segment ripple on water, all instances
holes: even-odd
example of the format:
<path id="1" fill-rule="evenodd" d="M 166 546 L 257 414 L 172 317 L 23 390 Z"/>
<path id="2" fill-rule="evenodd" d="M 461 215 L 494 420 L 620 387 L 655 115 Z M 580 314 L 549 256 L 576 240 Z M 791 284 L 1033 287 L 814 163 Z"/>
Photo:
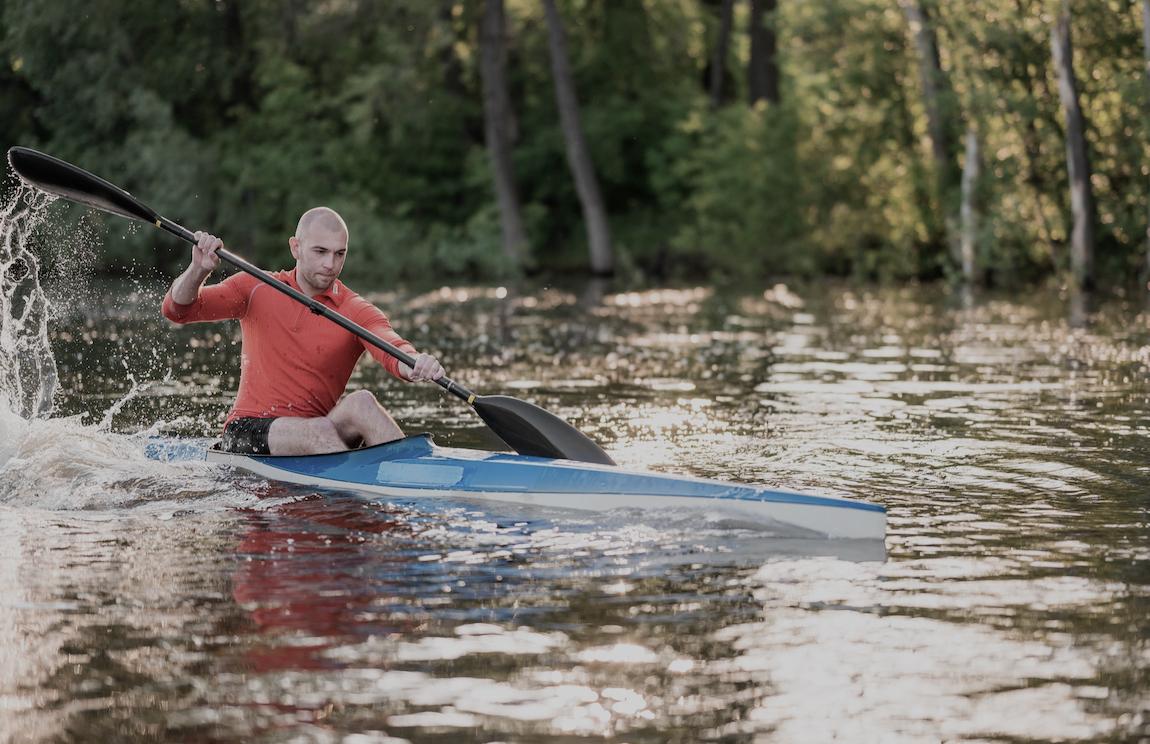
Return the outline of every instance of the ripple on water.
<path id="1" fill-rule="evenodd" d="M 877 501 L 890 509 L 885 546 L 807 539 L 692 512 L 619 510 L 595 516 L 448 500 L 425 504 L 395 504 L 271 485 L 211 467 L 142 461 L 138 432 L 163 419 L 198 437 L 213 434 L 235 383 L 233 333 L 160 326 L 151 296 L 57 345 L 85 359 L 61 364 L 73 408 L 108 425 L 88 428 L 69 416 L 32 422 L 0 412 L 0 583 L 0 649 L 0 692 L 18 738 L 164 736 L 211 740 L 511 740 L 559 737 L 752 741 L 1122 740 L 1150 734 L 1146 697 L 1150 484 L 1143 441 L 1149 425 L 1144 324 L 1115 309 L 1088 331 L 1072 330 L 1043 305 L 1011 298 L 948 308 L 940 292 L 829 287 L 728 296 L 716 289 L 610 293 L 436 289 L 407 304 L 394 292 L 381 298 L 411 314 L 394 318 L 400 330 L 425 328 L 465 382 L 530 398 L 590 430 L 625 464 Z M 410 430 L 430 429 L 456 446 L 491 446 L 469 412 L 430 389 L 396 385 L 364 365 L 354 383 L 382 392 Z M 119 363 L 102 366 L 93 349 L 125 358 L 142 338 L 173 351 L 175 375 L 104 416 L 131 389 Z"/>

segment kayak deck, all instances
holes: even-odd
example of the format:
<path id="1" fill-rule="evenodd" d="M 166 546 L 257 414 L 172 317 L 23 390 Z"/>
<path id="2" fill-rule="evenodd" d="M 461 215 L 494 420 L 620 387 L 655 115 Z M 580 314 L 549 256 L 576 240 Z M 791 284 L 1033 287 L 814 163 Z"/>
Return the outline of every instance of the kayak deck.
<path id="1" fill-rule="evenodd" d="M 597 511 L 630 507 L 649 508 L 708 508 L 756 521 L 778 522 L 836 538 L 883 539 L 886 519 L 884 507 L 861 501 L 801 494 L 699 478 L 630 471 L 614 466 L 438 446 L 425 433 L 372 447 L 327 454 L 299 456 L 246 455 L 208 449 L 207 461 L 234 466 L 275 480 L 397 498 L 440 496 L 468 497 L 541 506 Z"/>

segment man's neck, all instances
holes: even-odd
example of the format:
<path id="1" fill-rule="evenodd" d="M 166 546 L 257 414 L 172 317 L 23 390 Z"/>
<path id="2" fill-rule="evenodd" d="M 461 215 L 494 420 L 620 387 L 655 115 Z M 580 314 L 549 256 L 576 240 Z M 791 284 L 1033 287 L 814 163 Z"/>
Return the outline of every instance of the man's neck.
<path id="1" fill-rule="evenodd" d="M 297 285 L 304 294 L 310 298 L 314 298 L 317 294 L 322 294 L 325 290 L 320 289 L 313 286 L 305 280 L 298 268 L 294 272 Z"/>

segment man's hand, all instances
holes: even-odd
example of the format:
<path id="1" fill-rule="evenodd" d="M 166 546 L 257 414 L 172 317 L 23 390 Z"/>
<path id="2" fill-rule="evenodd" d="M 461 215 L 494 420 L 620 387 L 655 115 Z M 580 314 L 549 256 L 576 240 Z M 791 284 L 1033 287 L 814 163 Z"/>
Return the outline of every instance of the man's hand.
<path id="1" fill-rule="evenodd" d="M 188 267 L 172 284 L 170 294 L 174 303 L 181 305 L 190 305 L 198 299 L 200 287 L 221 261 L 216 252 L 224 247 L 221 239 L 202 231 L 198 231 L 193 234 L 197 240 L 192 249 L 192 259 Z"/>
<path id="2" fill-rule="evenodd" d="M 197 241 L 192 250 L 192 264 L 198 271 L 209 274 L 217 268 L 221 260 L 216 252 L 224 246 L 223 241 L 214 235 L 201 231 L 196 231 L 194 235 Z"/>
<path id="3" fill-rule="evenodd" d="M 446 373 L 436 358 L 426 353 L 421 353 L 416 356 L 414 369 L 401 362 L 399 366 L 402 375 L 407 379 L 414 382 L 437 380 Z"/>

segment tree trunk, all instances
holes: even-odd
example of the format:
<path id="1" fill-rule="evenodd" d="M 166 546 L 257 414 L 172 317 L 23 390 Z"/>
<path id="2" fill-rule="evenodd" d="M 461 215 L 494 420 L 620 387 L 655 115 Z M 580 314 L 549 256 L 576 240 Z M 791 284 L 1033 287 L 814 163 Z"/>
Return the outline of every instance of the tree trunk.
<path id="1" fill-rule="evenodd" d="M 486 144 L 489 154 L 500 216 L 503 251 L 519 268 L 523 263 L 528 243 L 518 196 L 512 159 L 511 105 L 506 76 L 505 22 L 503 0 L 485 0 L 480 25 L 480 70 L 482 78 Z"/>
<path id="2" fill-rule="evenodd" d="M 578 103 L 566 48 L 566 40 L 561 18 L 553 0 L 543 0 L 548 30 L 549 48 L 556 96 L 566 148 L 567 158 L 581 204 L 589 240 L 591 271 L 598 275 L 610 275 L 614 268 L 613 252 L 606 213 L 597 178 L 582 128 Z"/>
<path id="3" fill-rule="evenodd" d="M 777 7 L 777 0 L 751 0 L 750 35 L 750 59 L 748 73 L 749 100 L 752 105 L 763 99 L 775 105 L 780 101 L 779 80 L 779 72 L 777 64 L 777 39 L 774 27 L 775 20 L 774 13 Z M 767 12 L 772 15 L 769 25 L 764 23 L 764 16 Z"/>
<path id="4" fill-rule="evenodd" d="M 963 281 L 971 285 L 976 279 L 976 267 L 975 263 L 978 225 L 978 206 L 976 202 L 976 192 L 980 169 L 979 139 L 977 129 L 972 123 L 967 129 L 965 140 L 965 158 L 962 177 L 960 217 L 961 223 L 961 248 L 960 252 Z"/>
<path id="5" fill-rule="evenodd" d="M 1024 131 L 1023 138 L 1027 171 L 1026 182 L 1030 187 L 1034 202 L 1034 209 L 1041 233 L 1041 237 L 1051 259 L 1052 265 L 1056 263 L 1053 251 L 1054 247 L 1053 228 L 1047 215 L 1043 197 L 1049 192 L 1046 186 L 1049 177 L 1039 165 L 1041 154 L 1041 139 L 1034 116 L 1024 116 Z M 1016 70 L 1016 75 L 1022 82 L 1029 101 L 1049 98 L 1050 92 L 1046 83 L 1046 69 L 1039 59 L 1035 61 L 1036 75 L 1032 76 L 1024 59 L 1022 63 L 1011 69 Z M 1031 7 L 1022 0 L 1015 0 L 1015 23 L 1024 25 L 1031 12 Z"/>
<path id="6" fill-rule="evenodd" d="M 245 39 L 244 26 L 239 0 L 232 0 L 222 3 L 223 37 L 228 49 L 232 52 L 232 64 L 230 69 L 232 85 L 227 105 L 219 107 L 223 110 L 236 111 L 246 109 L 253 110 L 257 108 L 253 75 L 254 65 L 250 42 Z M 216 3 L 216 7 L 220 8 L 221 3 Z"/>
<path id="7" fill-rule="evenodd" d="M 945 74 L 942 69 L 936 38 L 926 12 L 917 0 L 899 0 L 906 17 L 914 40 L 920 68 L 920 80 L 922 87 L 933 156 L 943 175 L 951 166 L 952 147 L 942 104 L 942 90 L 946 82 Z"/>
<path id="8" fill-rule="evenodd" d="M 1144 56 L 1144 82 L 1147 87 L 1147 98 L 1145 106 L 1147 125 L 1147 130 L 1150 131 L 1150 0 L 1143 0 L 1142 5 Z M 1150 210 L 1148 213 L 1146 255 L 1143 281 L 1150 290 Z M 1150 206 L 1150 199 L 1147 204 Z"/>
<path id="9" fill-rule="evenodd" d="M 1091 184 L 1091 170 L 1085 137 L 1085 125 L 1080 106 L 1073 64 L 1069 7 L 1065 0 L 1051 35 L 1052 55 L 1059 81 L 1059 93 L 1066 120 L 1066 147 L 1071 196 L 1072 229 L 1070 251 L 1071 269 L 1076 286 L 1086 289 L 1093 285 L 1094 206 Z"/>
<path id="10" fill-rule="evenodd" d="M 734 0 L 722 0 L 720 11 L 718 32 L 711 62 L 709 87 L 711 107 L 716 110 L 723 102 L 723 83 L 726 76 L 726 68 L 733 14 Z"/>
<path id="11" fill-rule="evenodd" d="M 919 0 L 898 0 L 906 18 L 915 44 L 932 152 L 934 164 L 937 199 L 942 212 L 945 242 L 949 244 L 952 257 L 961 262 L 961 242 L 955 217 L 953 199 L 955 188 L 961 183 L 957 167 L 948 108 L 946 100 L 949 90 L 948 80 L 942 68 L 937 41 L 928 13 Z"/>

